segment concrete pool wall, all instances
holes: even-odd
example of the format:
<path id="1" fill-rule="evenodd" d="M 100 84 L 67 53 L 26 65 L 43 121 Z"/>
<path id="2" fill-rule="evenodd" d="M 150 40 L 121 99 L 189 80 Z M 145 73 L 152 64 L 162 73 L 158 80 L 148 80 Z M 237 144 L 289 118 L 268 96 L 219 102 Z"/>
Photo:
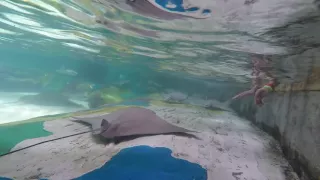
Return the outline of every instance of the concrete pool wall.
<path id="1" fill-rule="evenodd" d="M 320 103 L 319 68 L 313 67 L 309 76 L 306 81 L 279 86 L 277 90 L 271 95 L 265 99 L 265 105 L 261 107 L 255 107 L 253 99 L 248 98 L 248 99 L 235 102 L 232 105 L 233 108 L 239 115 L 248 119 L 262 129 L 270 134 L 279 141 L 284 154 L 294 169 L 302 180 L 309 179 L 320 180 L 320 107 Z"/>

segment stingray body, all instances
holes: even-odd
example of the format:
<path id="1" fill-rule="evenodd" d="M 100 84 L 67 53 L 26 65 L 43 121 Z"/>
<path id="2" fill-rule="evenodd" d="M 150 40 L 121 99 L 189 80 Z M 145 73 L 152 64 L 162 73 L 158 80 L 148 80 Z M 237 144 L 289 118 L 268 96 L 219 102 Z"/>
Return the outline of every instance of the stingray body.
<path id="1" fill-rule="evenodd" d="M 111 113 L 106 115 L 96 117 L 86 118 L 79 118 L 75 117 L 76 121 L 85 123 L 91 125 L 93 130 L 100 128 L 100 132 L 97 133 L 108 139 L 112 139 L 118 137 L 140 136 L 147 135 L 167 134 L 174 133 L 184 133 L 192 131 L 181 127 L 179 127 L 169 123 L 163 119 L 159 117 L 152 111 L 148 109 L 136 107 L 129 107 L 131 108 L 122 109 Z"/>

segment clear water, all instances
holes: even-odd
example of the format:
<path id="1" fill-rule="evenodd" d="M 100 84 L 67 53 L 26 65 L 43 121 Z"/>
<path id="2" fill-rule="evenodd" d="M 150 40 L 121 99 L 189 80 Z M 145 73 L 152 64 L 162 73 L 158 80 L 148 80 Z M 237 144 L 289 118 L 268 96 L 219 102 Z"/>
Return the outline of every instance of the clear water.
<path id="1" fill-rule="evenodd" d="M 176 1 L 139 0 L 14 0 L 0 0 L 0 52 L 1 56 L 0 67 L 0 100 L 1 104 L 0 117 L 1 123 L 23 120 L 34 117 L 98 107 L 105 104 L 120 103 L 128 99 L 149 98 L 180 101 L 186 96 L 190 97 L 188 102 L 202 106 L 208 105 L 208 101 L 216 101 L 215 105 L 223 108 L 224 103 L 243 90 L 250 89 L 253 77 L 252 71 L 253 67 L 252 58 L 259 62 L 268 60 L 268 72 L 282 84 L 304 81 L 307 76 L 314 61 L 303 56 L 303 52 L 315 50 L 319 43 L 318 9 L 317 2 L 307 0 L 233 1 L 219 0 L 215 1 L 203 0 Z"/>

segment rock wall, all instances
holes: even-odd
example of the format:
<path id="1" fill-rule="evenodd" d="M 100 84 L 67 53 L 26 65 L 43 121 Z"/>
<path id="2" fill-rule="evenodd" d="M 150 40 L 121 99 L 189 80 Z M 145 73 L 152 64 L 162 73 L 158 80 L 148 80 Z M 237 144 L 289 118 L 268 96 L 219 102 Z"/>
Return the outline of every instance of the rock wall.
<path id="1" fill-rule="evenodd" d="M 280 141 L 284 153 L 298 174 L 303 178 L 306 174 L 313 179 L 320 179 L 320 108 L 320 92 L 311 92 L 300 92 L 276 93 L 269 98 L 270 104 L 258 109 L 256 115 L 255 122 L 262 125 L 265 130 L 270 132 Z"/>
<path id="2" fill-rule="evenodd" d="M 240 115 L 251 121 L 259 127 L 270 134 L 281 143 L 283 152 L 292 166 L 300 177 L 301 180 L 320 180 L 320 57 L 320 48 L 313 48 L 280 60 L 276 67 L 282 69 L 287 70 L 286 76 L 288 76 L 287 80 L 280 78 L 280 85 L 276 86 L 276 91 L 271 94 L 264 100 L 265 105 L 261 107 L 257 107 L 254 103 L 253 98 L 242 99 L 232 103 L 232 108 Z"/>
<path id="3" fill-rule="evenodd" d="M 313 180 L 320 180 L 320 91 L 290 91 L 288 92 L 277 92 L 269 96 L 266 100 L 266 104 L 262 107 L 257 108 L 253 103 L 252 99 L 249 99 L 244 102 L 237 102 L 232 105 L 233 107 L 240 115 L 245 117 L 267 132 L 273 135 L 280 143 L 284 153 L 290 163 L 302 180 L 312 179 Z"/>

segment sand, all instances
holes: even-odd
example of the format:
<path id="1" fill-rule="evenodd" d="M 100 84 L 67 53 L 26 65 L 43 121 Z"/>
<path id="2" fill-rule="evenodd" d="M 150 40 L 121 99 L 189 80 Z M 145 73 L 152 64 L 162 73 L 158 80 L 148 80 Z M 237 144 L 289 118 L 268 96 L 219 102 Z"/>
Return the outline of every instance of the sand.
<path id="1" fill-rule="evenodd" d="M 173 156 L 199 164 L 207 170 L 209 180 L 283 180 L 288 179 L 293 180 L 298 179 L 295 173 L 293 173 L 288 163 L 284 158 L 276 141 L 265 133 L 250 125 L 250 123 L 229 112 L 216 112 L 199 109 L 184 108 L 157 106 L 151 106 L 147 108 L 154 110 L 161 117 L 182 127 L 191 128 L 201 133 L 194 133 L 199 139 L 184 137 L 173 135 L 159 135 L 139 138 L 118 144 L 99 144 L 95 142 L 90 134 L 86 134 L 40 145 L 11 155 L 0 158 L 0 175 L 17 179 L 37 177 L 61 180 L 78 177 L 101 166 L 119 151 L 124 148 L 140 145 L 147 145 L 153 147 L 166 147 L 171 149 Z M 13 149 L 17 149 L 21 147 L 45 140 L 82 131 L 88 130 L 88 127 L 68 120 L 52 120 L 44 123 L 44 128 L 54 134 L 52 136 L 26 140 L 20 143 Z"/>

